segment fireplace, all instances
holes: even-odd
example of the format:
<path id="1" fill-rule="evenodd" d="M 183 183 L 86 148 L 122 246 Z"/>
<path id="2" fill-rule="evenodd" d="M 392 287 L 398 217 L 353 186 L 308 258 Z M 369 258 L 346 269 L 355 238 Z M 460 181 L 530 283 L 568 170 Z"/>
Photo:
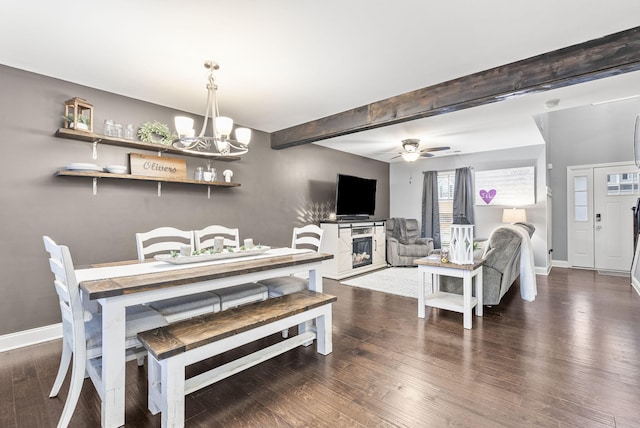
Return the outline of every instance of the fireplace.
<path id="1" fill-rule="evenodd" d="M 352 268 L 355 268 L 372 264 L 372 237 L 354 237 L 352 240 Z"/>

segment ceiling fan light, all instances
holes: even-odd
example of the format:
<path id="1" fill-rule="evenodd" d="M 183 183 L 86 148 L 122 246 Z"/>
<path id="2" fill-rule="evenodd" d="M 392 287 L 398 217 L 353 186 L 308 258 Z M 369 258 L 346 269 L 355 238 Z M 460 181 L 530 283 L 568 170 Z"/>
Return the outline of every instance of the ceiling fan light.
<path id="1" fill-rule="evenodd" d="M 416 161 L 420 156 L 420 153 L 418 152 L 406 152 L 401 154 L 402 157 L 405 161 L 412 162 Z"/>
<path id="2" fill-rule="evenodd" d="M 402 145 L 405 152 L 411 152 L 409 153 L 418 152 L 420 141 L 419 139 L 406 139 L 402 141 Z"/>

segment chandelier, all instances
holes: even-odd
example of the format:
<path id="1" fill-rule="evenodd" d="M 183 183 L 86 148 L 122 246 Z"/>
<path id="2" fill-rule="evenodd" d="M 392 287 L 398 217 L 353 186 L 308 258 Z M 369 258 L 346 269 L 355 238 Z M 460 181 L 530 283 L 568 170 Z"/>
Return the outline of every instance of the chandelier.
<path id="1" fill-rule="evenodd" d="M 208 71 L 207 96 L 207 106 L 202 128 L 199 135 L 195 136 L 195 131 L 193 127 L 194 121 L 191 117 L 179 116 L 175 117 L 175 127 L 179 138 L 172 143 L 174 147 L 184 152 L 212 156 L 237 156 L 247 153 L 251 137 L 251 130 L 247 128 L 236 128 L 234 133 L 235 139 L 230 138 L 233 127 L 233 120 L 228 117 L 220 116 L 216 95 L 217 87 L 214 76 L 214 71 L 220 68 L 216 62 L 209 60 L 203 64 Z M 205 136 L 206 130 L 210 119 L 212 136 Z"/>

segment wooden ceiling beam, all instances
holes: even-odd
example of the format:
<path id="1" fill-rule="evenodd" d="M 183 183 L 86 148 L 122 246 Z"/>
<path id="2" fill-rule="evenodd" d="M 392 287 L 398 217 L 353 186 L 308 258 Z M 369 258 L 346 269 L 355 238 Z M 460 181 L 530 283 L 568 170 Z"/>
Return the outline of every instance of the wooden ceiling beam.
<path id="1" fill-rule="evenodd" d="M 508 99 L 513 97 L 550 90 L 634 71 L 640 70 L 640 26 L 631 29 L 466 76 L 389 98 L 329 116 L 273 132 L 271 136 L 271 148 L 280 149 L 300 145 L 344 135 L 483 105 Z"/>

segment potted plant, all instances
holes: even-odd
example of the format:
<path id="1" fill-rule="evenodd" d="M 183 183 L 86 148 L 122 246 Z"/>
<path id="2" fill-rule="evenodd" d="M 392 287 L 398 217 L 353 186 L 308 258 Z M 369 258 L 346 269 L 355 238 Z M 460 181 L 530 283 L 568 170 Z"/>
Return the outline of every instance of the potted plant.
<path id="1" fill-rule="evenodd" d="M 89 127 L 89 118 L 81 114 L 77 116 L 77 129 L 80 130 L 88 131 Z M 62 115 L 62 117 L 66 122 L 67 126 L 70 128 L 74 128 L 75 117 L 74 114 Z"/>

